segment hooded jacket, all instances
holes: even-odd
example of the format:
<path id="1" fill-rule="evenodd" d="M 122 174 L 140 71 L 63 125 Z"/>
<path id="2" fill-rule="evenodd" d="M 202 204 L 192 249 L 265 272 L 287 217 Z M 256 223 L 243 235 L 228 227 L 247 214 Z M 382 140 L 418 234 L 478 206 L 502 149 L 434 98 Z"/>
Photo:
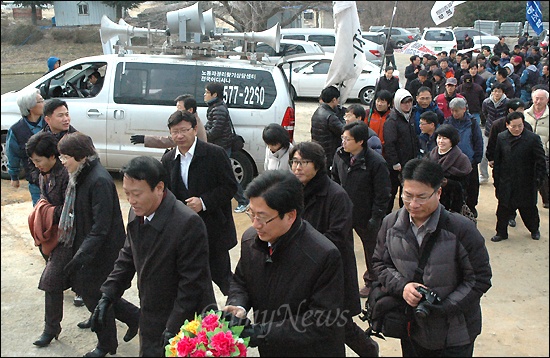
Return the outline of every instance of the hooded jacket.
<path id="1" fill-rule="evenodd" d="M 412 97 L 409 91 L 400 88 L 396 93 L 394 99 L 394 107 L 391 111 L 384 125 L 384 157 L 390 167 L 400 164 L 402 168 L 410 160 L 417 157 L 419 153 L 418 146 L 418 141 L 414 125 L 414 106 L 408 114 L 401 111 L 401 102 L 407 97 Z"/>
<path id="2" fill-rule="evenodd" d="M 53 71 L 54 69 L 54 65 L 61 60 L 57 57 L 54 56 L 50 57 L 49 57 L 47 61 L 48 71 L 49 72 Z"/>

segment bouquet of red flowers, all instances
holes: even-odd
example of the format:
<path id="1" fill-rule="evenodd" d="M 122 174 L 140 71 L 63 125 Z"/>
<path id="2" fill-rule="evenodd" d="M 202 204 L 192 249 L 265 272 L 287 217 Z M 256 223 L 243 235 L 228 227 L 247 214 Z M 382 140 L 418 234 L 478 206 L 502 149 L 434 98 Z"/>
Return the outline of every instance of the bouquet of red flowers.
<path id="1" fill-rule="evenodd" d="M 229 327 L 229 323 L 222 317 L 222 312 L 211 310 L 202 316 L 195 315 L 195 319 L 191 321 L 187 319 L 177 335 L 169 340 L 169 344 L 165 348 L 165 357 L 246 357 L 248 343 L 250 338 L 239 338 L 245 326 L 235 326 Z"/>

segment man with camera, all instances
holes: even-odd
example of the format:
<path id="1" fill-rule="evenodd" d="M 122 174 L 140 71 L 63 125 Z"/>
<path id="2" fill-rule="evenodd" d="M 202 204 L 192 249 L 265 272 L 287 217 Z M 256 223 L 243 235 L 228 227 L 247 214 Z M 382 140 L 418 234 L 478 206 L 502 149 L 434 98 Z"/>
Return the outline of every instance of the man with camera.
<path id="1" fill-rule="evenodd" d="M 405 207 L 385 217 L 378 233 L 377 244 L 373 258 L 373 267 L 381 286 L 392 296 L 404 300 L 406 308 L 402 314 L 407 328 L 407 334 L 401 338 L 402 356 L 473 356 L 474 340 L 481 332 L 482 323 L 480 298 L 491 286 L 492 273 L 488 254 L 483 237 L 473 222 L 458 213 L 447 212 L 439 202 L 444 175 L 440 164 L 422 159 L 414 159 L 407 162 L 402 171 L 403 183 L 402 197 Z"/>

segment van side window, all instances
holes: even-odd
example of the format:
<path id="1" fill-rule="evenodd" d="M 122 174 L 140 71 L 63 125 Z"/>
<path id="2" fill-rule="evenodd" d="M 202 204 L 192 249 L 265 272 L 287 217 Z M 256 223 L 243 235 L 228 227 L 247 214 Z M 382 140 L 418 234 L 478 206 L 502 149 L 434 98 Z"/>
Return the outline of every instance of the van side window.
<path id="1" fill-rule="evenodd" d="M 309 37 L 309 41 L 311 41 L 319 43 L 319 45 L 324 46 L 335 46 L 335 36 L 333 35 L 310 35 Z"/>
<path id="2" fill-rule="evenodd" d="M 305 35 L 282 35 L 282 38 L 286 39 L 301 40 L 305 40 Z"/>

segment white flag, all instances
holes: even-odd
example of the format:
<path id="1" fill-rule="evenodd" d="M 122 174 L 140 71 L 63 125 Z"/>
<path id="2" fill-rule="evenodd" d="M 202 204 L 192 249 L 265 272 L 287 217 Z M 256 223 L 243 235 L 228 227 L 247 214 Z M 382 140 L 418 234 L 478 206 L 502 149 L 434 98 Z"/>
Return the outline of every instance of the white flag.
<path id="1" fill-rule="evenodd" d="M 328 72 L 325 88 L 332 85 L 340 89 L 340 104 L 344 104 L 348 97 L 351 90 L 366 64 L 365 49 L 365 42 L 361 35 L 361 30 L 355 1 L 333 1 L 334 24 L 336 35 L 336 41 L 333 59 Z"/>
<path id="2" fill-rule="evenodd" d="M 431 16 L 435 24 L 437 25 L 446 21 L 451 18 L 454 14 L 454 7 L 467 1 L 436 1 L 433 6 L 431 12 Z"/>

